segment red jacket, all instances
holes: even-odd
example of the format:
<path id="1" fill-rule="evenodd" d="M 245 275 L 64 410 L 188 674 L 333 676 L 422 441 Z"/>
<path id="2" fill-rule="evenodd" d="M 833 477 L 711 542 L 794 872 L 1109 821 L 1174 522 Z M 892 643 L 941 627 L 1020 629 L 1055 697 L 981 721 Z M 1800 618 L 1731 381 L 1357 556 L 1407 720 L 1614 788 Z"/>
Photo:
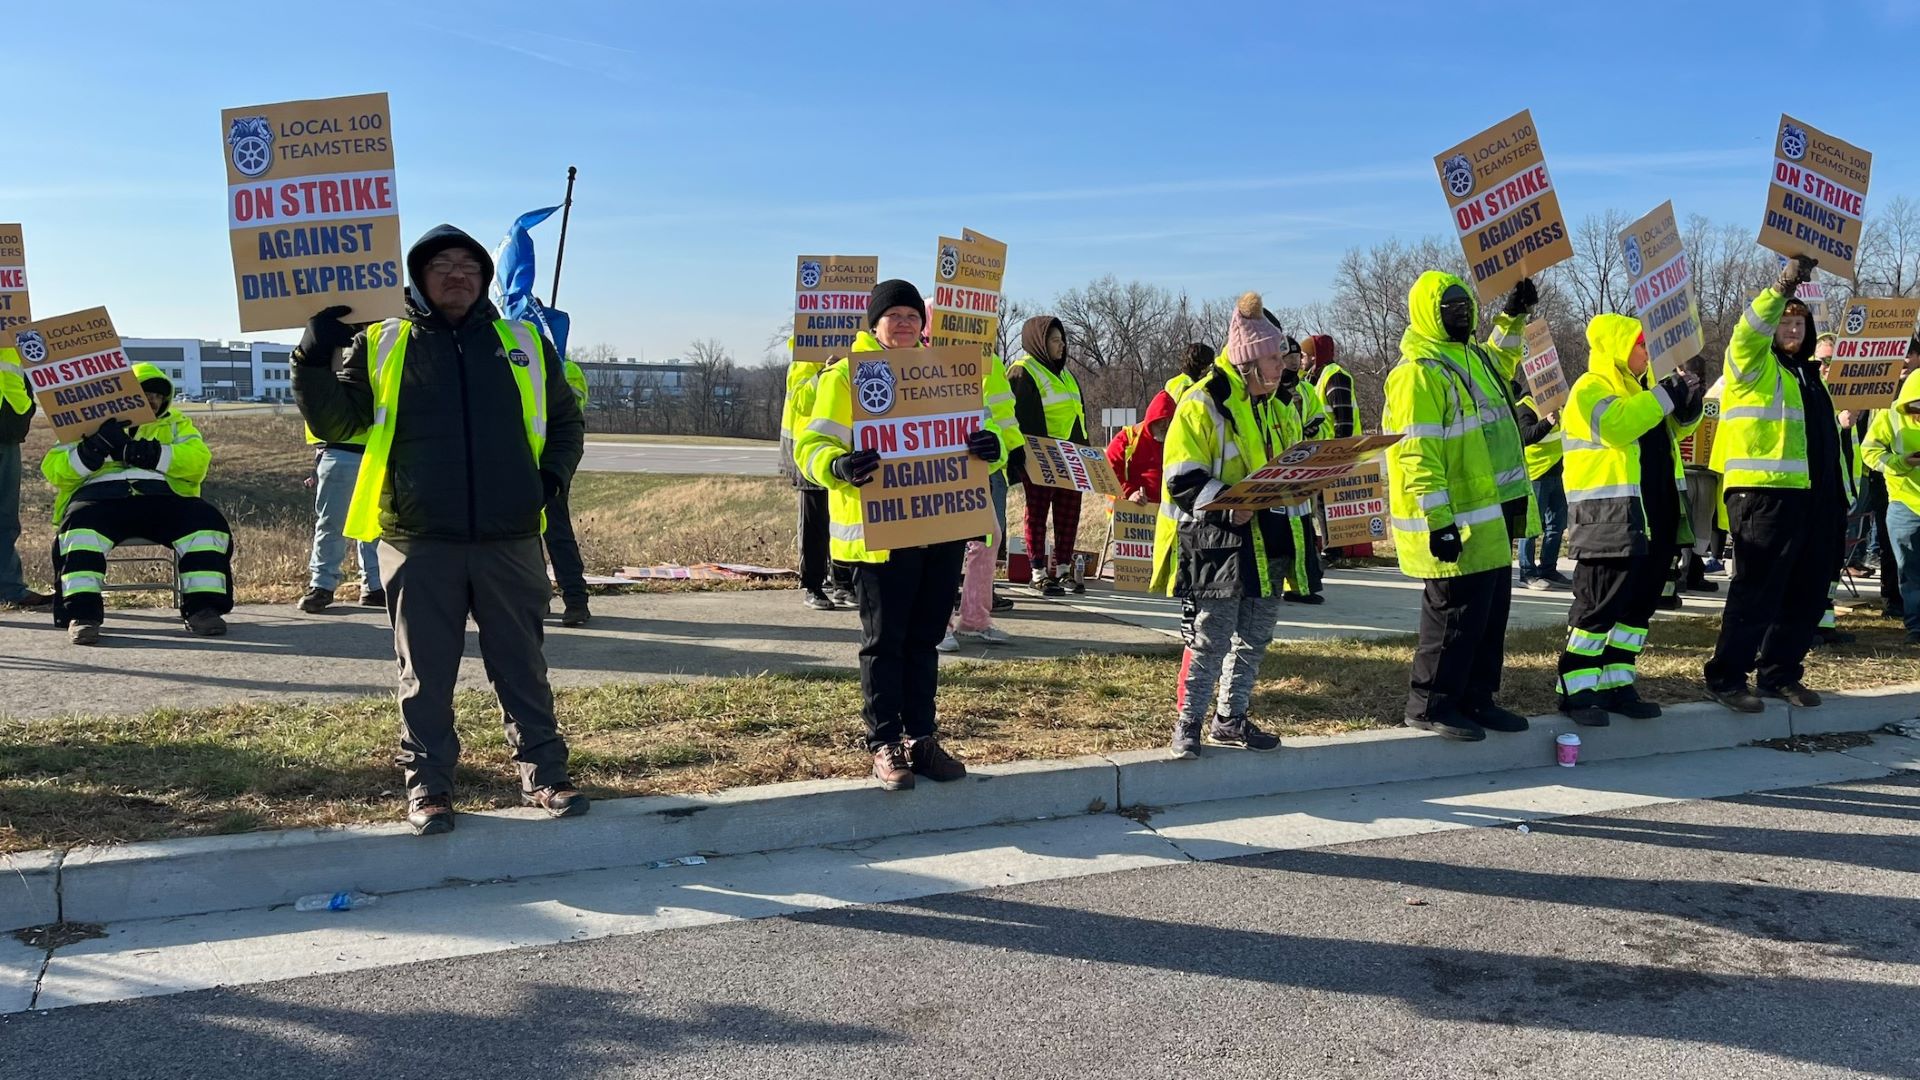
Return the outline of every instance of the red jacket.
<path id="1" fill-rule="evenodd" d="M 1147 423 L 1143 421 L 1123 428 L 1113 438 L 1106 448 L 1106 456 L 1121 482 L 1124 496 L 1130 496 L 1137 490 L 1145 490 L 1149 502 L 1160 502 L 1162 494 L 1163 445 L 1147 431 Z"/>

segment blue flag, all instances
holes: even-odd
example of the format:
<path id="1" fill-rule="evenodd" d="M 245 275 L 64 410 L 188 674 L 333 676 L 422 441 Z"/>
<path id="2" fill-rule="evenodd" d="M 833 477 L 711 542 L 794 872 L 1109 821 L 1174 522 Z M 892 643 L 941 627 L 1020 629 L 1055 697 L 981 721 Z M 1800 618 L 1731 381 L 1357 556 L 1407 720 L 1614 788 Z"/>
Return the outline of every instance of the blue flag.
<path id="1" fill-rule="evenodd" d="M 496 303 L 505 318 L 530 320 L 551 340 L 561 356 L 565 357 L 570 318 L 566 312 L 544 306 L 533 293 L 536 276 L 535 254 L 530 229 L 544 221 L 561 207 L 553 206 L 523 213 L 514 222 L 495 253 L 496 279 L 494 290 Z"/>

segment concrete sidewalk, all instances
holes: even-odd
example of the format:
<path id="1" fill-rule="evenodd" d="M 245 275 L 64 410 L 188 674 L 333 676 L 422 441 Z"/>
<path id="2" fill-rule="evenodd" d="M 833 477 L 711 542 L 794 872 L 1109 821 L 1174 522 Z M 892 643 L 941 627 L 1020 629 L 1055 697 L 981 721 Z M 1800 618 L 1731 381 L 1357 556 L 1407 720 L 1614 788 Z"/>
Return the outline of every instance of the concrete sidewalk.
<path id="1" fill-rule="evenodd" d="M 393 693 L 396 675 L 390 628 L 382 611 L 343 604 L 315 617 L 286 606 L 249 605 L 236 609 L 224 639 L 192 639 L 169 609 L 111 611 L 99 647 L 75 647 L 42 614 L 0 611 L 0 675 L 8 692 L 0 717 L 31 720 L 67 714 L 135 713 L 162 707 L 202 707 L 249 701 L 344 698 Z M 578 687 L 608 682 L 855 669 L 859 620 L 855 611 L 816 612 L 801 606 L 797 590 L 642 593 L 595 597 L 593 623 L 577 630 L 548 623 L 547 654 L 555 686 Z M 998 621 L 1016 640 L 1006 647 L 969 646 L 948 659 L 1012 659 L 1061 656 L 1087 650 L 1129 651 L 1177 646 L 1180 606 L 1168 598 L 1114 593 L 1102 582 L 1080 597 L 1045 599 L 1003 584 L 1018 606 Z M 1276 640 L 1386 636 L 1415 630 L 1422 587 L 1389 567 L 1329 572 L 1324 606 L 1287 605 Z M 1562 626 L 1571 593 L 1515 591 L 1511 627 Z M 476 690 L 487 687 L 475 633 L 470 627 L 460 685 Z M 1688 609 L 1711 613 L 1719 604 L 1688 597 Z"/>

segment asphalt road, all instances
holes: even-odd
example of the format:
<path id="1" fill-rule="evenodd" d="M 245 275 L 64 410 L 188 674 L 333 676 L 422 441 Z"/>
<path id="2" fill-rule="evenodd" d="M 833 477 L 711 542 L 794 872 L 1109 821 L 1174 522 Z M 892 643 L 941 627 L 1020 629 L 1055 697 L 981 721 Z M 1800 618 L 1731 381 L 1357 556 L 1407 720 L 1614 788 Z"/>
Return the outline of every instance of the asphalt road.
<path id="1" fill-rule="evenodd" d="M 1760 794 L 1531 824 L 1531 831 L 1476 829 L 1159 868 L 306 979 L 6 1018 L 0 1026 L 0 1076 L 61 1077 L 812 1077 L 1811 1077 L 1920 1075 L 1920 776 Z"/>
<path id="2" fill-rule="evenodd" d="M 778 444 L 770 443 L 760 446 L 729 444 L 708 445 L 604 442 L 589 438 L 580 469 L 592 471 L 777 476 Z"/>

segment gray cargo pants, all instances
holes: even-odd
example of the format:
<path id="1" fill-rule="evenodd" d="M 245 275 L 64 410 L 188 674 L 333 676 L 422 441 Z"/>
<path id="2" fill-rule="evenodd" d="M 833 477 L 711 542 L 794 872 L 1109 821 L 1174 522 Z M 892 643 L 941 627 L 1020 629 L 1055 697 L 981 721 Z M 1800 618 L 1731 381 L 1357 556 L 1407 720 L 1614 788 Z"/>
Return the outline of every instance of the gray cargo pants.
<path id="1" fill-rule="evenodd" d="M 407 540 L 380 543 L 379 564 L 392 620 L 399 671 L 398 701 L 402 724 L 399 763 L 404 769 L 409 798 L 451 793 L 460 744 L 454 725 L 453 700 L 469 614 L 474 620 L 487 677 L 500 702 L 505 731 L 525 789 L 569 786 L 567 744 L 558 732 L 544 655 L 542 622 L 549 605 L 550 592 L 539 538 L 510 541 L 466 542 Z"/>
<path id="2" fill-rule="evenodd" d="M 1285 602 L 1278 597 L 1256 598 L 1195 599 L 1186 601 L 1183 633 L 1186 645 L 1177 700 L 1177 723 L 1197 727 L 1208 721 L 1210 709 L 1225 717 L 1245 715 L 1261 662 Z"/>

